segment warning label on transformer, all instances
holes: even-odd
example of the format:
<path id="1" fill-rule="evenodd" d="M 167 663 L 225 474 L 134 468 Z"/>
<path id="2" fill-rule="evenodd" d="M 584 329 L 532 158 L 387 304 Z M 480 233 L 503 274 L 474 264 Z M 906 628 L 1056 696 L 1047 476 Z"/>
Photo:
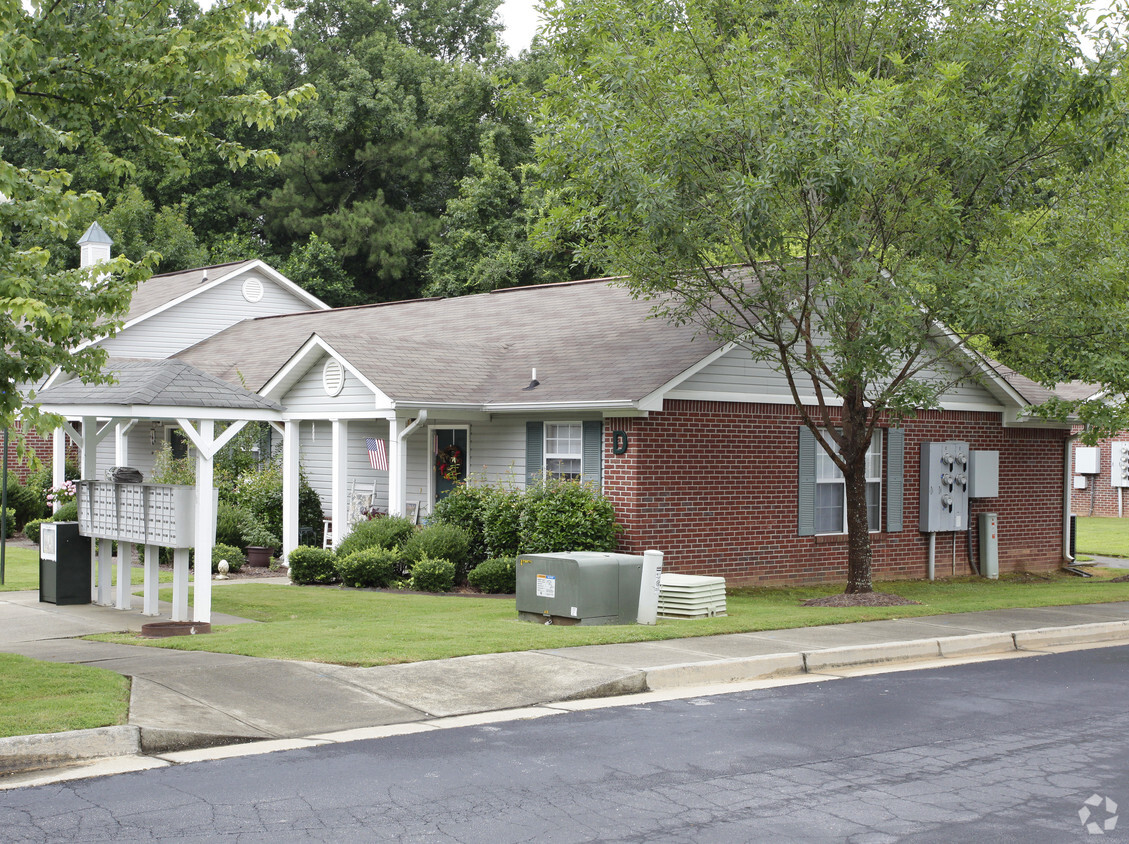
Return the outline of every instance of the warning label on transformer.
<path id="1" fill-rule="evenodd" d="M 536 596 L 540 597 L 555 598 L 555 576 L 542 574 L 538 574 L 536 581 Z"/>

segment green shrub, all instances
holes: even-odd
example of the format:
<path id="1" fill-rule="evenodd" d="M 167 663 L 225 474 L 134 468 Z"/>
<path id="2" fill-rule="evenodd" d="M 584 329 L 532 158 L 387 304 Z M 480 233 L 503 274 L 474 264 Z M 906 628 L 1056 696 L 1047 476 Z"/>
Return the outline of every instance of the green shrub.
<path id="1" fill-rule="evenodd" d="M 455 525 L 440 523 L 426 526 L 407 539 L 401 549 L 402 555 L 406 562 L 412 566 L 425 557 L 448 560 L 455 565 L 455 577 L 459 579 L 465 578 L 468 546 L 469 542 L 466 532 Z"/>
<path id="2" fill-rule="evenodd" d="M 395 550 L 376 547 L 369 547 L 337 559 L 337 571 L 345 585 L 357 587 L 386 587 L 397 577 L 401 554 Z"/>
<path id="3" fill-rule="evenodd" d="M 459 483 L 451 492 L 437 501 L 432 511 L 430 519 L 431 524 L 439 523 L 453 525 L 462 529 L 468 537 L 467 567 L 471 568 L 488 558 L 485 536 L 484 517 L 487 505 L 497 491 L 491 486 L 470 486 L 465 483 Z"/>
<path id="4" fill-rule="evenodd" d="M 516 592 L 516 559 L 511 557 L 504 558 L 492 558 L 481 563 L 469 572 L 467 578 L 470 585 L 485 593 L 498 594 L 512 594 Z"/>
<path id="5" fill-rule="evenodd" d="M 613 506 L 591 485 L 574 481 L 546 480 L 527 491 L 520 520 L 521 534 L 520 553 L 545 553 L 569 551 L 614 551 L 616 544 L 616 536 L 620 529 L 616 522 Z"/>
<path id="6" fill-rule="evenodd" d="M 46 496 L 49 490 L 53 485 L 53 471 L 50 464 L 45 464 L 39 469 L 29 474 L 24 484 L 27 488 L 33 492 L 39 505 L 34 517 L 47 518 L 52 514 L 46 500 Z M 64 476 L 65 480 L 78 480 L 80 476 L 77 465 L 71 460 L 67 460 L 65 464 Z"/>
<path id="7" fill-rule="evenodd" d="M 483 528 L 486 551 L 489 557 L 516 556 L 521 548 L 521 516 L 526 501 L 522 491 L 512 488 L 496 489 L 493 494 L 486 498 L 483 513 Z"/>
<path id="8" fill-rule="evenodd" d="M 49 519 L 33 519 L 25 524 L 23 529 L 27 539 L 38 544 L 40 535 L 40 526 L 45 522 L 52 521 Z"/>
<path id="9" fill-rule="evenodd" d="M 227 544 L 218 543 L 213 546 L 212 559 L 212 573 L 218 572 L 218 563 L 222 560 L 226 559 L 229 565 L 229 571 L 234 572 L 238 572 L 246 562 L 246 558 L 242 551 L 237 547 Z"/>
<path id="10" fill-rule="evenodd" d="M 429 592 L 448 592 L 454 586 L 455 576 L 455 564 L 448 560 L 422 556 L 413 566 L 409 583 L 409 587 L 414 590 Z"/>
<path id="11" fill-rule="evenodd" d="M 6 509 L 5 538 L 10 538 L 16 531 L 16 511 L 10 507 Z"/>
<path id="12" fill-rule="evenodd" d="M 78 507 L 77 502 L 73 501 L 60 507 L 55 513 L 51 520 L 58 522 L 73 522 L 78 521 Z"/>
<path id="13" fill-rule="evenodd" d="M 261 521 L 249 515 L 240 525 L 241 546 L 246 547 L 252 547 L 269 548 L 275 550 L 281 549 L 281 539 L 274 533 Z"/>
<path id="14" fill-rule="evenodd" d="M 397 549 L 416 531 L 414 525 L 405 517 L 383 516 L 357 523 L 352 530 L 337 546 L 337 555 L 342 558 L 365 548 L 377 547 Z"/>
<path id="15" fill-rule="evenodd" d="M 41 498 L 39 493 L 36 489 L 22 485 L 14 475 L 9 475 L 7 487 L 7 506 L 15 511 L 15 524 L 17 528 L 21 528 L 30 520 L 42 517 L 44 512 L 45 499 Z"/>
<path id="16" fill-rule="evenodd" d="M 217 509 L 216 535 L 215 542 L 231 546 L 244 547 L 242 532 L 242 523 L 251 518 L 250 513 L 243 509 L 220 500 Z"/>
<path id="17" fill-rule="evenodd" d="M 281 460 L 276 457 L 258 469 L 241 474 L 238 478 L 232 495 L 235 504 L 247 510 L 275 536 L 281 536 L 283 531 L 282 520 L 282 510 L 283 486 Z M 302 472 L 299 472 L 298 524 L 315 528 L 323 522 L 323 508 L 319 497 Z"/>
<path id="18" fill-rule="evenodd" d="M 302 584 L 333 583 L 337 578 L 337 572 L 334 553 L 330 550 L 305 546 L 300 546 L 291 551 L 288 559 L 290 579 L 295 583 Z"/>

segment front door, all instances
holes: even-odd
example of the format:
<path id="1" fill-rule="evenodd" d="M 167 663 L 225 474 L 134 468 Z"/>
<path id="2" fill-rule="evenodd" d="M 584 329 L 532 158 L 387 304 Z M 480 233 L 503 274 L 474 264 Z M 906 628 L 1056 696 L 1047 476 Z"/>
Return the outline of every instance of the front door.
<path id="1" fill-rule="evenodd" d="M 450 492 L 456 484 L 466 478 L 468 431 L 466 428 L 433 429 L 433 488 L 435 492 L 435 500 L 439 500 Z"/>

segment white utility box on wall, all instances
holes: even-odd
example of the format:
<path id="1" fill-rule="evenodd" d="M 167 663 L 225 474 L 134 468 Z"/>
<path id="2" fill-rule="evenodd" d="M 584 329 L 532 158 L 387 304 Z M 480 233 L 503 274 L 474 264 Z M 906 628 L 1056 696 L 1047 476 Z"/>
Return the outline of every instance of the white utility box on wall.
<path id="1" fill-rule="evenodd" d="M 1100 449 L 1097 447 L 1089 447 L 1077 446 L 1075 449 L 1075 473 L 1083 475 L 1095 475 L 1100 473 Z"/>

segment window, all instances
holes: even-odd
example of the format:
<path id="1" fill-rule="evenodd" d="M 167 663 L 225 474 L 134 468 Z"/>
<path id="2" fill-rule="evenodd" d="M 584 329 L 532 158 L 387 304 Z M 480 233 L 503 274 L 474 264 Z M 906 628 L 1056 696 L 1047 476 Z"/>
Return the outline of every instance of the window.
<path id="1" fill-rule="evenodd" d="M 826 451 L 817 444 L 815 455 L 815 534 L 846 533 L 845 481 L 842 474 Z M 881 431 L 876 430 L 866 456 L 866 492 L 869 527 L 871 531 L 880 531 L 881 523 L 882 473 L 881 467 L 882 451 Z"/>
<path id="2" fill-rule="evenodd" d="M 583 454 L 583 432 L 581 423 L 545 423 L 544 458 L 544 470 L 546 478 L 577 480 L 581 478 Z"/>

